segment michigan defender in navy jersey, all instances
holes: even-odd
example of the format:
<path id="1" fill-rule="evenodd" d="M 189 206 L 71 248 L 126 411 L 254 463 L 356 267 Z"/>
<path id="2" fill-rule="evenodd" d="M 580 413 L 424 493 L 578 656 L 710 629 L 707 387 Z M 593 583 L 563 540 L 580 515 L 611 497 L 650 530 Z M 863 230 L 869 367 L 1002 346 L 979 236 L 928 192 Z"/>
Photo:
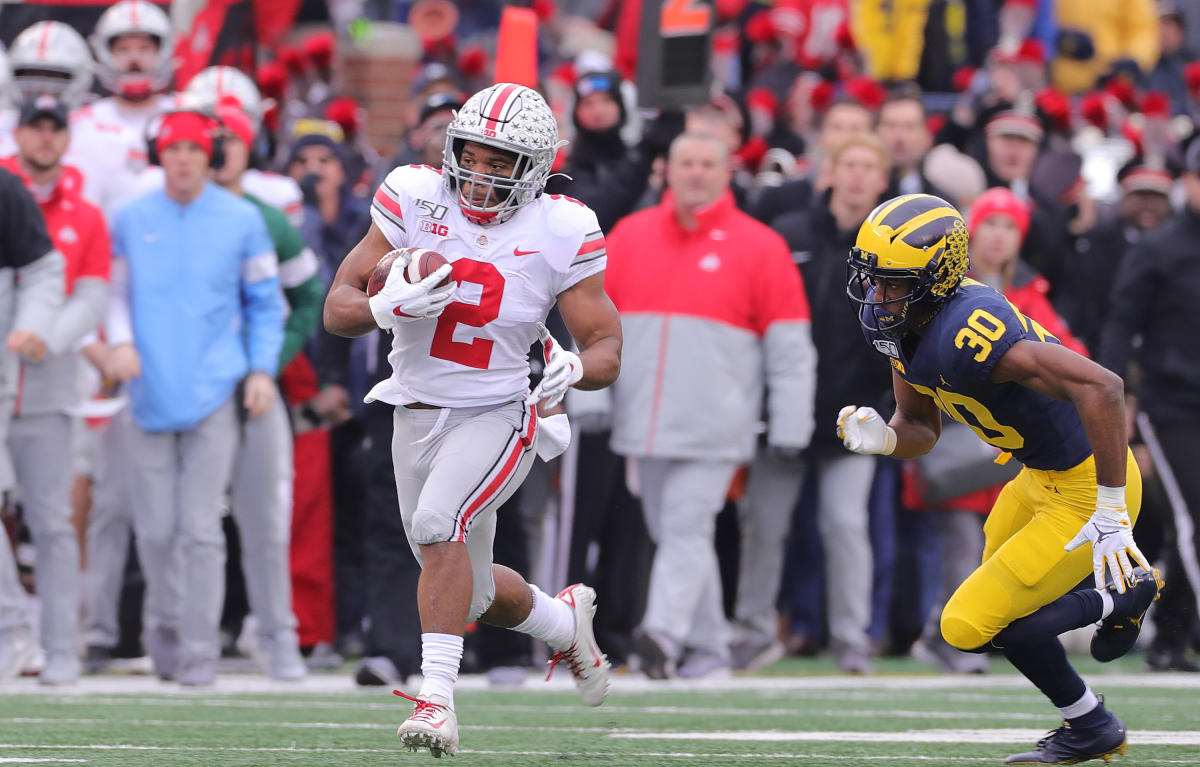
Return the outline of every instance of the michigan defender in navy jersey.
<path id="1" fill-rule="evenodd" d="M 1094 657 L 1109 661 L 1127 652 L 1136 641 L 1142 618 L 1161 585 L 1131 537 L 1142 499 L 1139 473 L 1127 445 L 1121 379 L 1065 347 L 993 289 L 965 277 L 969 237 L 961 216 L 948 202 L 930 195 L 905 195 L 881 204 L 863 223 L 849 258 L 848 292 L 869 342 L 891 362 L 897 410 L 887 423 L 873 408 L 848 406 L 839 415 L 837 427 L 846 447 L 856 452 L 912 458 L 931 450 L 940 435 L 941 412 L 973 429 L 985 441 L 1024 463 L 1021 473 L 1004 487 L 985 525 L 986 544 L 981 565 L 957 590 L 943 610 L 941 631 L 949 644 L 966 651 L 998 649 L 1060 709 L 1065 722 L 1029 752 L 1008 757 L 1005 764 L 1068 764 L 1126 751 L 1125 728 L 1070 666 L 1057 634 L 1102 621 L 1091 642 Z M 1072 591 L 1092 570 L 1096 587 Z"/>

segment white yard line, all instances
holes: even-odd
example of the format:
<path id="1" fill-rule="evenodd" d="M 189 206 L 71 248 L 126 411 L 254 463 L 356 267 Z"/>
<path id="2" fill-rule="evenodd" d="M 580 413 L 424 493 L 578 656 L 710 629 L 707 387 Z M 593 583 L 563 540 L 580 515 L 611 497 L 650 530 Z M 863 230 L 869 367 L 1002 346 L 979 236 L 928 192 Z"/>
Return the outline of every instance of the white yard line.
<path id="1" fill-rule="evenodd" d="M 849 742 L 872 743 L 948 743 L 1001 744 L 1035 742 L 1046 734 L 1044 729 L 925 729 L 891 732 L 819 731 L 782 731 L 778 730 L 705 732 L 626 732 L 611 733 L 608 737 L 616 739 L 729 741 L 738 742 Z M 1136 730 L 1129 734 L 1130 745 L 1155 745 L 1188 746 L 1200 745 L 1200 731 Z"/>
<path id="2" fill-rule="evenodd" d="M 0 764 L 25 763 L 87 763 L 88 760 L 82 759 L 68 759 L 46 758 L 26 758 L 22 757 L 8 758 L 0 757 Z"/>
<path id="3" fill-rule="evenodd" d="M 838 755 L 810 753 L 764 754 L 744 753 L 660 752 L 636 752 L 616 754 L 590 754 L 598 758 L 612 757 L 693 760 L 796 760 L 803 759 L 833 762 L 841 761 L 864 762 L 933 762 L 996 763 L 995 757 L 930 756 L 924 755 Z M 339 753 L 377 753 L 392 754 L 401 753 L 398 749 L 261 747 L 187 746 L 141 746 L 124 744 L 118 745 L 101 744 L 65 746 L 0 744 L 0 749 L 27 750 L 55 750 L 72 751 L 79 750 L 169 752 L 232 752 Z M 462 749 L 459 754 L 502 756 L 529 756 L 562 757 L 570 755 L 560 751 L 501 750 L 484 750 Z M 1138 765 L 1195 765 L 1195 759 L 1138 759 Z M 67 762 L 84 760 L 56 760 Z"/>
<path id="4" fill-rule="evenodd" d="M 814 753 L 787 753 L 773 754 L 751 753 L 700 753 L 678 752 L 641 752 L 616 754 L 611 756 L 625 757 L 667 759 L 734 760 L 815 760 L 821 762 L 847 761 L 856 763 L 863 762 L 928 762 L 939 763 L 952 762 L 997 764 L 996 757 L 933 756 L 923 755 L 838 755 Z M 534 751 L 504 751 L 460 749 L 459 754 L 522 756 L 567 756 L 560 752 Z M 1196 765 L 1196 759 L 1138 759 L 1137 765 Z"/>
<path id="5" fill-rule="evenodd" d="M 400 720 L 399 716 L 395 723 L 298 722 L 258 721 L 161 720 L 135 719 L 119 719 L 122 726 L 136 727 L 145 726 L 235 728 L 246 727 L 256 729 L 276 728 L 291 729 L 331 729 L 393 731 Z M 645 732 L 646 730 L 634 728 L 497 725 L 483 725 L 469 724 L 471 730 L 512 731 L 549 731 L 571 733 L 582 733 Z M 2 719 L 6 725 L 57 725 L 61 724 L 82 725 L 101 725 L 112 726 L 114 719 L 86 718 L 19 717 Z"/>
<path id="6" fill-rule="evenodd" d="M 940 690 L 977 692 L 983 690 L 1030 690 L 1029 683 L 1017 674 L 997 674 L 985 676 L 939 675 L 877 675 L 852 677 L 831 674 L 822 676 L 776 677 L 750 676 L 719 680 L 677 680 L 657 681 L 634 675 L 619 675 L 613 678 L 613 693 L 676 692 L 758 692 L 769 695 L 797 691 L 847 690 L 904 692 Z M 328 694 L 369 697 L 381 694 L 381 688 L 359 688 L 348 674 L 313 674 L 299 682 L 279 682 L 258 674 L 221 674 L 212 688 L 191 690 L 147 676 L 86 676 L 72 687 L 55 689 L 53 695 L 69 697 L 109 694 L 155 695 L 188 698 L 252 694 L 288 694 L 297 696 Z M 1096 689 L 1138 688 L 1148 686 L 1145 674 L 1099 674 L 1089 678 Z M 1153 675 L 1152 687 L 1200 690 L 1200 675 L 1181 673 L 1163 673 Z M 524 693 L 563 693 L 575 690 L 572 681 L 564 674 L 556 674 L 548 683 L 533 679 L 517 689 Z M 5 683 L 4 695 L 47 695 L 46 689 L 31 677 Z M 471 675 L 460 678 L 455 690 L 503 692 L 504 688 L 491 687 L 483 675 Z"/>
<path id="7" fill-rule="evenodd" d="M 468 713 L 518 713 L 596 717 L 612 714 L 661 715 L 671 716 L 804 717 L 824 716 L 868 719 L 881 717 L 951 719 L 1008 719 L 1049 722 L 1054 719 L 1051 713 L 954 711 L 907 709 L 829 709 L 818 711 L 803 707 L 624 706 L 608 704 L 596 709 L 588 709 L 579 704 L 556 705 L 480 704 L 466 700 L 460 706 Z M 389 694 L 377 693 L 373 698 L 384 698 L 383 702 L 369 699 L 345 701 L 315 700 L 260 700 L 231 697 L 197 698 L 188 696 L 122 697 L 95 696 L 79 697 L 46 697 L 41 702 L 70 706 L 108 706 L 166 708 L 225 708 L 238 709 L 337 710 L 407 712 L 406 704 Z M 819 697 L 824 700 L 870 701 L 875 703 L 892 696 L 825 693 Z M 1121 696 L 1120 707 L 1163 704 L 1162 698 Z M 996 700 L 981 694 L 976 702 L 1014 702 L 1006 699 Z M 941 696 L 940 703 L 954 702 L 958 697 Z M 1034 693 L 1029 696 L 1030 702 L 1042 703 L 1042 699 Z M 1175 719 L 1174 715 L 1165 715 L 1168 722 Z"/>
<path id="8" fill-rule="evenodd" d="M 656 707 L 652 708 L 629 708 L 611 707 L 602 710 L 608 713 L 680 715 L 693 716 L 723 716 L 738 714 L 761 716 L 765 714 L 787 717 L 824 717 L 835 718 L 944 720 L 973 719 L 994 720 L 1051 721 L 1046 715 L 1022 712 L 973 712 L 898 710 L 814 711 L 799 709 L 771 710 L 748 710 Z M 119 721 L 124 725 L 135 726 L 281 727 L 286 728 L 370 729 L 389 726 L 387 722 L 257 721 L 143 719 L 122 717 Z M 114 718 L 76 717 L 10 717 L 3 720 L 7 724 L 53 725 L 57 724 L 112 725 Z M 596 726 L 588 727 L 548 725 L 524 726 L 502 725 L 487 725 L 483 729 L 547 730 L 575 732 L 652 731 L 646 727 L 624 728 Z M 481 708 L 465 706 L 460 710 L 467 714 L 478 712 Z M 396 708 L 396 714 L 401 716 L 408 712 L 408 708 Z M 513 711 L 504 707 L 488 707 L 495 711 Z M 482 727 L 471 723 L 472 729 Z"/>

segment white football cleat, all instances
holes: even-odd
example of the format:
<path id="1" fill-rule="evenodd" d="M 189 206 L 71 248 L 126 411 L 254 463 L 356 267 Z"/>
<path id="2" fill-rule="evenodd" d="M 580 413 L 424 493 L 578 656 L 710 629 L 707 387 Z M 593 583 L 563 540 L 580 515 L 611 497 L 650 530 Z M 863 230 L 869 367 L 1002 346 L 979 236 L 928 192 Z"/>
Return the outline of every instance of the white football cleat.
<path id="1" fill-rule="evenodd" d="M 458 752 L 459 740 L 456 714 L 446 703 L 415 698 L 394 689 L 393 693 L 416 703 L 413 714 L 400 725 L 397 731 L 397 735 L 402 744 L 410 751 L 414 752 L 427 747 L 434 758 L 439 758 L 444 754 L 452 756 Z"/>
<path id="2" fill-rule="evenodd" d="M 605 654 L 601 652 L 596 642 L 592 625 L 595 612 L 596 592 L 590 587 L 580 584 L 574 584 L 562 590 L 556 597 L 572 608 L 576 622 L 575 638 L 571 646 L 554 654 L 551 659 L 547 680 L 557 664 L 565 661 L 571 671 L 584 702 L 590 706 L 600 706 L 604 701 L 611 686 L 610 672 L 611 666 Z"/>

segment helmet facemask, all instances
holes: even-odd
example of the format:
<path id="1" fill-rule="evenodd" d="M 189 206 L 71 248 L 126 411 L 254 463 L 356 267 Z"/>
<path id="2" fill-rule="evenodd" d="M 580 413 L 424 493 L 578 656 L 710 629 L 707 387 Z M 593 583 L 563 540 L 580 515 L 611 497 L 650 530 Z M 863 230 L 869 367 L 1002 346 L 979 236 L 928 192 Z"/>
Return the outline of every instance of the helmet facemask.
<path id="1" fill-rule="evenodd" d="M 68 92 L 72 90 L 73 80 L 73 72 L 49 65 L 37 67 L 20 68 L 14 71 L 14 81 L 22 101 L 34 98 L 40 95 L 50 95 L 68 102 Z M 74 98 L 69 101 L 73 107 L 78 103 Z"/>
<path id="2" fill-rule="evenodd" d="M 111 69 L 105 66 L 100 68 L 101 81 L 110 91 L 130 101 L 145 101 L 167 86 L 169 75 L 160 64 L 163 41 L 156 35 L 139 32 L 134 32 L 112 38 L 109 42 Z M 113 53 L 112 49 L 122 37 L 132 37 L 135 35 L 146 38 L 152 42 L 156 49 L 146 67 L 140 59 L 145 54 Z"/>
<path id="3" fill-rule="evenodd" d="M 931 270 L 939 268 L 940 251 L 933 256 L 926 267 L 917 270 L 880 268 L 877 257 L 856 247 L 851 249 L 849 261 L 846 292 L 863 328 L 876 331 L 896 340 L 911 332 L 918 332 L 936 313 L 945 297 L 935 296 L 931 288 L 938 282 L 939 273 Z M 880 297 L 880 291 L 884 281 L 905 280 L 909 283 L 907 292 L 898 295 Z"/>
<path id="4" fill-rule="evenodd" d="M 534 200 L 541 192 L 554 155 L 541 150 L 531 151 L 506 142 L 493 140 L 485 142 L 472 135 L 458 132 L 452 127 L 447 130 L 447 138 L 443 161 L 443 173 L 452 190 L 457 193 L 460 206 L 467 217 L 478 223 L 491 223 L 507 220 L 522 206 Z M 462 152 L 468 141 L 504 152 L 515 158 L 511 176 L 503 176 L 465 169 L 461 164 Z M 488 193 L 479 203 L 472 201 L 480 187 L 486 188 Z M 470 187 L 471 196 L 463 195 L 463 189 Z"/>

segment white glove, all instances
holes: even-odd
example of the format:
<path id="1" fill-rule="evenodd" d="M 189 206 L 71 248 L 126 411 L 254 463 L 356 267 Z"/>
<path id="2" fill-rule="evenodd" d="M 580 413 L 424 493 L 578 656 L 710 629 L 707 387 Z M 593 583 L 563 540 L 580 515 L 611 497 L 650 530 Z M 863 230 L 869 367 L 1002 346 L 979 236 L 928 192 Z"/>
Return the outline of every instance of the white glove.
<path id="1" fill-rule="evenodd" d="M 434 286 L 451 275 L 452 265 L 445 264 L 417 283 L 409 283 L 403 275 L 410 257 L 407 253 L 402 257 L 397 258 L 393 264 L 383 288 L 375 295 L 368 298 L 373 317 L 380 328 L 390 330 L 402 323 L 437 317 L 453 299 L 457 284 L 453 282 L 439 288 Z"/>
<path id="2" fill-rule="evenodd" d="M 839 413 L 837 420 L 837 432 L 847 449 L 860 454 L 877 454 L 892 455 L 898 442 L 896 433 L 872 407 L 845 406 Z"/>
<path id="3" fill-rule="evenodd" d="M 526 400 L 530 405 L 545 399 L 547 408 L 555 406 L 562 401 L 568 389 L 582 378 L 583 366 L 578 355 L 562 347 L 552 336 L 544 324 L 539 322 L 537 326 L 539 338 L 542 344 L 545 363 L 541 380 Z"/>
<path id="4" fill-rule="evenodd" d="M 1153 570 L 1132 537 L 1132 524 L 1124 501 L 1124 488 L 1112 488 L 1102 487 L 1098 489 L 1097 509 L 1072 540 L 1063 547 L 1067 551 L 1072 551 L 1087 542 L 1091 542 L 1093 554 L 1093 568 L 1096 587 L 1100 591 L 1106 588 L 1106 567 L 1118 592 L 1124 594 L 1127 582 L 1133 584 L 1134 567 L 1129 558 L 1148 571 Z"/>

